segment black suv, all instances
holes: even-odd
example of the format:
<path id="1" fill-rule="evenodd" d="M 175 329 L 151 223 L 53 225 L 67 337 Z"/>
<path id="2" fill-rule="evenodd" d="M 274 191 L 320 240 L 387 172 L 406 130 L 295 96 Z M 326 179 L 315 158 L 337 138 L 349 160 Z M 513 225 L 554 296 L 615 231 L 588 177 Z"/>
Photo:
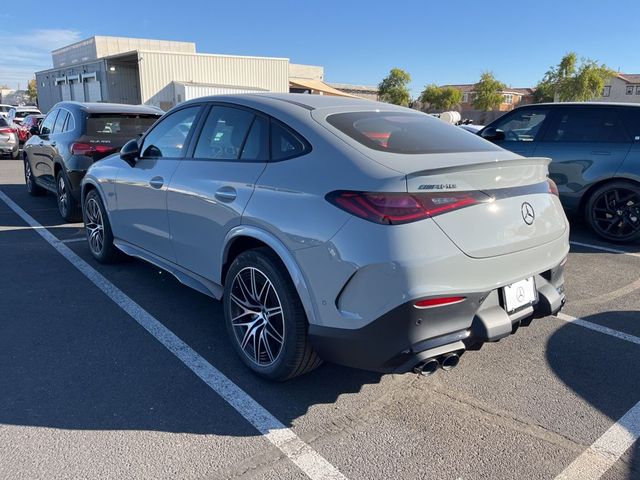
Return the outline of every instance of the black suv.
<path id="1" fill-rule="evenodd" d="M 57 103 L 39 125 L 31 128 L 31 137 L 24 146 L 23 152 L 25 179 L 28 192 L 32 195 L 41 195 L 48 190 L 56 194 L 60 214 L 67 222 L 78 221 L 82 218 L 80 203 L 80 183 L 87 169 L 93 162 L 119 150 L 130 139 L 141 135 L 162 115 L 162 111 L 153 107 L 118 104 L 67 102 Z"/>
<path id="2" fill-rule="evenodd" d="M 549 166 L 550 176 L 558 186 L 561 201 L 568 213 L 583 215 L 587 223 L 596 234 L 609 241 L 624 242 L 640 240 L 640 105 L 619 103 L 587 102 L 583 103 L 566 103 L 536 104 L 519 107 L 499 118 L 478 132 L 482 137 L 523 156 L 549 157 L 553 160 Z"/>

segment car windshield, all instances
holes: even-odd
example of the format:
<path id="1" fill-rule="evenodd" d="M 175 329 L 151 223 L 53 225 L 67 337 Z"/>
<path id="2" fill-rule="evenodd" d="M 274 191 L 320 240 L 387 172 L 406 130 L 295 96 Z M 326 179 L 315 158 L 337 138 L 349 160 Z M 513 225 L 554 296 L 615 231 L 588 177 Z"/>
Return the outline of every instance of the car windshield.
<path id="1" fill-rule="evenodd" d="M 471 152 L 499 150 L 498 147 L 480 138 L 469 134 L 440 120 L 424 114 L 416 113 L 367 111 L 369 112 L 354 112 L 333 114 L 327 117 L 327 122 L 358 142 L 372 149 L 385 152 L 400 154 L 419 154 L 465 152 Z"/>
<path id="2" fill-rule="evenodd" d="M 159 118 L 159 115 L 151 114 L 128 114 L 107 113 L 103 114 L 90 114 L 87 120 L 86 134 L 90 136 L 100 136 L 105 137 L 118 136 L 130 138 L 134 138 L 145 133 L 148 128 Z"/>

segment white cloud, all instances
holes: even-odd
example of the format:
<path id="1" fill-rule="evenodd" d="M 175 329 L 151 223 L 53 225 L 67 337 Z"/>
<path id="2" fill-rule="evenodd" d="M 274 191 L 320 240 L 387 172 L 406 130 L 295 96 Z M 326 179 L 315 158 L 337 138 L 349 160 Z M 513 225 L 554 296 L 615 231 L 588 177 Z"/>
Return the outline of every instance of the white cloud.
<path id="1" fill-rule="evenodd" d="M 56 29 L 34 29 L 18 35 L 12 35 L 11 45 L 4 44 L 0 58 L 0 84 L 7 84 L 14 89 L 19 85 L 22 89 L 26 88 L 27 82 L 34 76 L 34 72 L 52 67 L 51 51 L 77 41 L 81 38 L 80 32 L 74 30 Z"/>

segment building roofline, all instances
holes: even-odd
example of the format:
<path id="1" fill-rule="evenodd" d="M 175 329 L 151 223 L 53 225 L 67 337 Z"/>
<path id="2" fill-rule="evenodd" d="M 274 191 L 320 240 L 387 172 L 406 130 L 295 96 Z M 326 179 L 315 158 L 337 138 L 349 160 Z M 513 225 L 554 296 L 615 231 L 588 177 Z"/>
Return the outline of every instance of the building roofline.
<path id="1" fill-rule="evenodd" d="M 92 36 L 75 42 L 56 49 L 51 51 L 52 54 L 54 54 L 65 50 L 69 48 L 91 40 L 94 40 L 98 38 L 115 39 L 133 40 L 140 41 L 153 41 L 168 42 L 180 44 L 190 44 L 194 46 L 194 50 L 196 47 L 196 42 L 184 41 L 169 40 L 159 39 L 154 39 L 138 37 L 125 37 L 117 36 L 97 35 Z"/>

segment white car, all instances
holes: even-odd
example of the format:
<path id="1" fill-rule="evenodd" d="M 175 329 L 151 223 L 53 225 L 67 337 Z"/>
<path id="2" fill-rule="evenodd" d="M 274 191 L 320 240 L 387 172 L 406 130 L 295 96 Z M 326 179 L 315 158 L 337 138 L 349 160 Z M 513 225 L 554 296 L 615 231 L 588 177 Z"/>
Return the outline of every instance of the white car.
<path id="1" fill-rule="evenodd" d="M 5 104 L 0 104 L 0 117 L 2 117 L 7 118 L 8 116 L 9 111 L 13 108 L 13 106 Z"/>
<path id="2" fill-rule="evenodd" d="M 20 125 L 26 116 L 34 114 L 42 114 L 36 107 L 30 106 L 25 106 L 23 107 L 11 107 L 8 114 L 8 121 L 13 124 Z"/>

